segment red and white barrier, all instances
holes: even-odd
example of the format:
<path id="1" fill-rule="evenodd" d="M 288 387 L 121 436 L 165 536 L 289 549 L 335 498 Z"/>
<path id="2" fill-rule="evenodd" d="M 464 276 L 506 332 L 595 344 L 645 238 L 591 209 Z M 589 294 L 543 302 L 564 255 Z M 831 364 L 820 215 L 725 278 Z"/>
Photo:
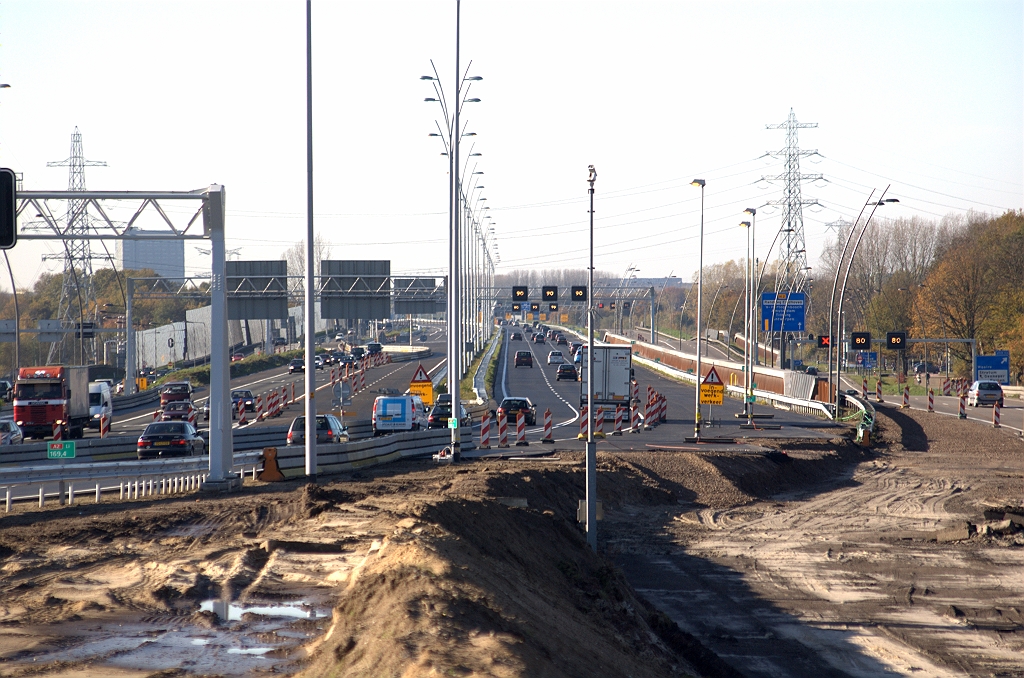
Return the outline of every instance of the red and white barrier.
<path id="1" fill-rule="evenodd" d="M 617 406 L 615 411 L 614 428 L 611 435 L 617 436 L 621 436 L 623 428 L 623 412 L 624 408 L 620 406 Z"/>
<path id="2" fill-rule="evenodd" d="M 903 399 L 901 409 L 909 409 L 910 405 L 910 389 L 908 385 L 905 385 L 903 391 Z"/>
<path id="3" fill-rule="evenodd" d="M 659 394 L 660 404 L 660 416 L 659 421 L 663 423 L 667 423 L 667 397 Z"/>
<path id="4" fill-rule="evenodd" d="M 639 402 L 639 387 L 638 383 L 634 379 L 631 383 L 631 402 Z"/>
<path id="5" fill-rule="evenodd" d="M 63 427 L 62 422 L 54 422 L 53 429 L 53 440 L 57 441 L 63 439 Z"/>
<path id="6" fill-rule="evenodd" d="M 282 409 L 288 407 L 286 387 L 282 386 L 280 392 L 279 401 L 280 399 L 280 406 Z"/>
<path id="7" fill-rule="evenodd" d="M 247 424 L 246 408 L 243 402 L 239 401 L 238 406 L 238 425 L 243 426 Z"/>
<path id="8" fill-rule="evenodd" d="M 868 382 L 867 377 L 863 377 L 862 382 L 862 396 L 866 401 L 868 398 Z"/>
<path id="9" fill-rule="evenodd" d="M 364 370 L 360 372 L 359 378 L 359 382 L 360 390 L 364 390 L 366 388 L 365 371 L 366 370 Z"/>
<path id="10" fill-rule="evenodd" d="M 603 406 L 599 406 L 596 412 L 594 428 L 594 438 L 604 438 L 606 437 L 604 429 L 605 421 L 605 415 Z"/>
<path id="11" fill-rule="evenodd" d="M 1000 428 L 1001 426 L 1000 422 L 1001 408 L 1000 403 L 996 402 L 993 407 L 993 423 L 992 421 L 993 428 Z"/>
<path id="12" fill-rule="evenodd" d="M 589 414 L 587 406 L 582 406 L 580 413 L 580 431 L 578 435 L 578 440 L 587 440 L 589 432 Z"/>
<path id="13" fill-rule="evenodd" d="M 641 430 L 640 413 L 639 404 L 631 408 L 632 413 L 631 418 L 631 432 L 636 432 Z"/>
<path id="14" fill-rule="evenodd" d="M 482 416 L 480 427 L 480 449 L 490 449 L 490 439 L 491 419 L 489 411 L 485 411 Z"/>
<path id="15" fill-rule="evenodd" d="M 498 448 L 508 448 L 507 416 L 505 412 L 499 411 L 497 415 L 498 421 L 498 437 L 499 441 Z"/>
<path id="16" fill-rule="evenodd" d="M 951 383 L 949 379 L 945 378 L 942 384 L 942 392 L 943 396 L 951 396 Z"/>
<path id="17" fill-rule="evenodd" d="M 190 406 L 187 417 L 187 421 L 194 426 L 196 425 L 198 412 L 195 407 Z M 101 418 L 101 437 L 104 437 L 102 431 L 103 426 L 103 422 Z"/>
<path id="18" fill-rule="evenodd" d="M 645 406 L 644 417 L 644 422 L 643 426 L 644 430 L 651 430 L 653 426 L 654 420 L 653 397 L 650 392 Z"/>
<path id="19" fill-rule="evenodd" d="M 516 431 L 516 446 L 528 446 L 529 443 L 526 441 L 525 418 L 525 413 L 521 410 L 517 412 Z"/>
<path id="20" fill-rule="evenodd" d="M 294 380 L 291 384 L 291 398 L 290 400 L 291 404 L 295 404 L 295 383 Z"/>
<path id="21" fill-rule="evenodd" d="M 100 420 L 100 426 L 99 433 L 101 438 L 105 438 L 109 435 L 111 423 L 111 418 L 106 415 L 101 415 Z"/>
<path id="22" fill-rule="evenodd" d="M 934 389 L 929 389 L 928 396 L 928 405 L 927 412 L 934 412 Z"/>
<path id="23" fill-rule="evenodd" d="M 959 404 L 958 419 L 966 419 L 966 397 L 964 393 L 960 391 L 959 398 Z"/>
<path id="24" fill-rule="evenodd" d="M 553 444 L 552 417 L 550 409 L 546 408 L 544 415 L 544 425 L 543 429 L 544 433 L 542 440 L 542 443 L 549 444 Z"/>
<path id="25" fill-rule="evenodd" d="M 882 389 L 880 380 L 876 380 L 876 401 L 880 403 L 884 402 L 882 396 Z"/>
<path id="26" fill-rule="evenodd" d="M 255 419 L 258 420 L 265 419 L 263 407 L 263 398 L 262 394 L 257 395 L 255 405 Z"/>
<path id="27" fill-rule="evenodd" d="M 155 410 L 152 416 L 152 417 L 154 421 L 159 420 L 162 414 L 162 410 L 158 409 L 156 410 Z"/>
<path id="28" fill-rule="evenodd" d="M 357 375 L 353 374 L 350 379 L 351 383 L 350 384 L 350 389 L 353 396 L 358 392 L 358 380 Z"/>

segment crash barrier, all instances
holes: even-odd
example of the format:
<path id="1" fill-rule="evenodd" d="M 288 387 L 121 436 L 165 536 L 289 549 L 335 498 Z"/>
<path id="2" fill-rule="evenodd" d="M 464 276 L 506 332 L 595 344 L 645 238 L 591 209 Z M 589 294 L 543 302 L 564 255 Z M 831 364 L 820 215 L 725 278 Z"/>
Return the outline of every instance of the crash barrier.
<path id="1" fill-rule="evenodd" d="M 428 347 L 416 347 L 411 349 L 407 346 L 397 345 L 384 345 L 383 350 L 386 355 L 390 358 L 390 362 L 405 362 L 424 359 L 433 355 L 432 350 Z"/>
<path id="2" fill-rule="evenodd" d="M 56 500 L 62 505 L 73 505 L 79 497 L 92 497 L 96 504 L 116 493 L 119 500 L 186 493 L 200 489 L 208 471 L 208 457 L 185 457 L 187 458 L 105 463 L 82 463 L 0 469 L 0 489 L 3 493 L 6 512 L 10 512 L 14 501 L 33 501 L 43 508 L 47 500 Z M 234 455 L 233 470 L 243 476 L 248 475 L 255 477 L 260 463 L 261 452 L 247 452 Z"/>
<path id="3" fill-rule="evenodd" d="M 451 442 L 451 434 L 448 429 L 429 429 L 425 431 L 404 432 L 353 442 L 317 446 L 317 474 L 341 473 L 404 459 L 427 458 Z M 278 447 L 276 456 L 280 470 L 287 479 L 305 476 L 305 448 L 301 446 Z M 474 449 L 471 441 L 464 440 L 462 450 Z"/>
<path id="4" fill-rule="evenodd" d="M 871 437 L 874 430 L 876 417 L 875 410 L 869 399 L 865 398 L 860 398 L 850 395 L 846 395 L 841 399 L 847 409 L 852 410 L 858 410 L 861 415 L 861 421 L 857 426 L 856 441 L 861 444 L 866 446 L 870 444 Z"/>
<path id="5" fill-rule="evenodd" d="M 129 395 L 117 395 L 112 398 L 112 409 L 114 413 L 117 413 L 133 409 L 137 407 L 159 401 L 159 388 L 154 388 Z"/>

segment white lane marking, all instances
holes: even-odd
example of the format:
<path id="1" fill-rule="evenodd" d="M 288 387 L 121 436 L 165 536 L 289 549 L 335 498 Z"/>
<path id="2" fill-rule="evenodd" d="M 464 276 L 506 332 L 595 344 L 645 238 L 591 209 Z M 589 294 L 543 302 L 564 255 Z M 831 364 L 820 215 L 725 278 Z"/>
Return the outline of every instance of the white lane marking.
<path id="1" fill-rule="evenodd" d="M 507 389 L 507 365 L 509 354 L 508 348 L 510 341 L 508 332 L 506 327 L 506 335 L 504 343 L 505 346 L 506 358 L 502 363 L 502 375 L 501 386 L 503 394 L 503 399 L 509 397 Z"/>
<path id="2" fill-rule="evenodd" d="M 553 428 L 559 428 L 575 422 L 580 417 L 580 412 L 575 408 L 555 390 L 542 366 L 541 367 L 541 374 L 552 393 L 574 413 L 574 417 L 553 425 Z M 535 353 L 534 354 L 533 346 L 528 343 L 528 347 L 535 362 L 539 362 Z M 527 432 L 531 433 L 542 432 L 544 427 L 533 429 Z"/>

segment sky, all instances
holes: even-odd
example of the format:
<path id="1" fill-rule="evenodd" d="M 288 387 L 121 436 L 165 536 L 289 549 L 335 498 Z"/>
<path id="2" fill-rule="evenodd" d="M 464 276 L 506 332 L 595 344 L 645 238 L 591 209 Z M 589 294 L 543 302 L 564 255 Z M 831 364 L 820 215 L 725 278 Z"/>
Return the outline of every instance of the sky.
<path id="1" fill-rule="evenodd" d="M 994 214 L 1024 206 L 1024 1 L 652 2 L 464 0 L 461 5 L 461 68 L 476 80 L 462 114 L 475 156 L 465 158 L 477 208 L 488 206 L 498 273 L 519 269 L 585 268 L 588 254 L 587 167 L 595 164 L 595 268 L 620 273 L 635 267 L 640 277 L 693 276 L 698 267 L 701 194 L 689 181 L 704 178 L 704 265 L 744 258 L 743 208 L 757 207 L 757 257 L 764 258 L 779 226 L 783 182 L 761 180 L 782 173 L 785 131 L 765 127 L 789 116 L 818 126 L 799 130 L 799 147 L 819 154 L 802 158 L 801 171 L 824 179 L 803 182 L 804 224 L 808 260 L 813 266 L 839 219 L 853 220 L 873 188 L 901 201 L 883 208 L 886 216 L 933 219 L 970 210 Z M 275 259 L 304 237 L 306 221 L 305 3 L 300 0 L 108 1 L 0 0 L 0 81 L 11 86 L 0 91 L 0 164 L 23 174 L 25 190 L 66 189 L 68 169 L 45 166 L 68 157 L 72 130 L 81 130 L 86 159 L 107 162 L 85 172 L 91 190 L 191 190 L 219 182 L 227 191 L 227 244 L 243 259 Z M 447 160 L 433 132 L 441 114 L 429 82 L 420 79 L 435 63 L 448 99 L 455 98 L 455 0 L 376 1 L 313 0 L 314 224 L 336 259 L 391 259 L 393 274 L 443 275 L 447 267 Z M 61 261 L 42 258 L 60 244 L 23 241 L 9 254 L 18 288 L 29 287 L 42 272 L 61 270 Z M 185 267 L 193 276 L 209 273 L 209 258 L 188 244 Z"/>

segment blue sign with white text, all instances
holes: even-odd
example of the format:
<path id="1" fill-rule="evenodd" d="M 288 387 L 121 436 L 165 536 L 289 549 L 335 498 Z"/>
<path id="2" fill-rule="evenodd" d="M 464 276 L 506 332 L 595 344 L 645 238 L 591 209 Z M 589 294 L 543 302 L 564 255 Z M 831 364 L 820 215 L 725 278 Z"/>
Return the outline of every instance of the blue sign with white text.
<path id="1" fill-rule="evenodd" d="M 762 332 L 803 332 L 805 328 L 805 313 L 806 301 L 805 294 L 801 292 L 784 293 L 766 292 L 762 294 L 761 305 Z"/>
<path id="2" fill-rule="evenodd" d="M 1010 367 L 1010 359 L 1008 351 L 998 351 L 996 355 L 990 356 L 977 355 L 975 366 L 975 375 L 977 380 L 984 380 L 995 381 L 1003 385 L 1009 385 Z"/>

